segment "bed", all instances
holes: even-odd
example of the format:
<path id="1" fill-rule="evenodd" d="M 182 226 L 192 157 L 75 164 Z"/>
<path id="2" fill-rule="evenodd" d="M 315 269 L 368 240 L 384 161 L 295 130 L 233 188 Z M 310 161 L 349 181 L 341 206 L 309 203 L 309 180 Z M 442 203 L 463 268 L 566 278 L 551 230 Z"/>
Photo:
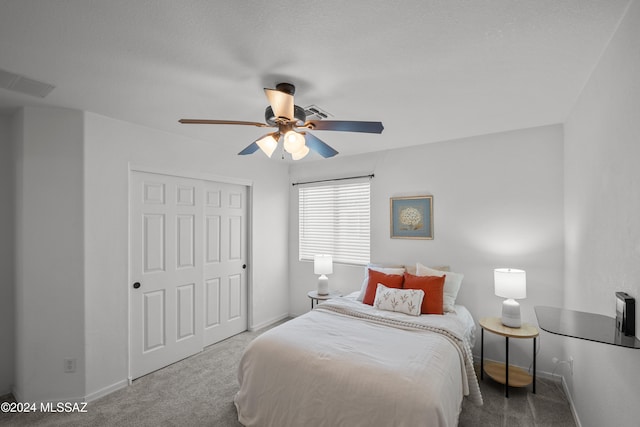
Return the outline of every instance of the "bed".
<path id="1" fill-rule="evenodd" d="M 425 315 L 413 316 L 399 312 L 384 310 L 359 301 L 357 292 L 346 297 L 332 299 L 318 305 L 311 311 L 263 333 L 248 345 L 241 359 L 238 374 L 240 388 L 234 399 L 240 422 L 246 426 L 456 426 L 464 395 L 477 405 L 483 403 L 473 365 L 471 346 L 475 337 L 475 322 L 465 307 L 457 305 L 442 315 Z"/>

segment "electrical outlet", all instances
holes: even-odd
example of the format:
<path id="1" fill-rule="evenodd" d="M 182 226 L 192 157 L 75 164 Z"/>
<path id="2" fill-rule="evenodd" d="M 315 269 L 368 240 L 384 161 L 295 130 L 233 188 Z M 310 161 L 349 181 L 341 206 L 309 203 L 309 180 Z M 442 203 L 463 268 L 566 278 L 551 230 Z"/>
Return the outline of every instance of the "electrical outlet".
<path id="1" fill-rule="evenodd" d="M 72 358 L 65 358 L 64 361 L 64 372 L 67 373 L 71 373 L 76 372 L 76 360 L 78 359 Z"/>
<path id="2" fill-rule="evenodd" d="M 553 371 L 554 375 L 556 371 L 556 370 L 560 368 L 564 364 L 568 365 L 569 369 L 571 375 L 573 375 L 573 363 L 574 359 L 571 355 L 567 360 L 561 360 L 557 357 L 553 356 L 551 360 L 554 365 L 556 365 L 556 366 Z"/>

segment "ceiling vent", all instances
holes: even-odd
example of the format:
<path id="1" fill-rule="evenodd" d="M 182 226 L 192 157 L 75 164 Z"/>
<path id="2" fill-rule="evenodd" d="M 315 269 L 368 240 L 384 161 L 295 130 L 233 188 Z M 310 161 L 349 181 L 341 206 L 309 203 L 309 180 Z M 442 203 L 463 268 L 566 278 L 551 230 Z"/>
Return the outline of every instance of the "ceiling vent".
<path id="1" fill-rule="evenodd" d="M 17 74 L 1 69 L 0 70 L 0 88 L 9 90 L 32 96 L 43 98 L 47 96 L 55 87 L 55 86 L 42 82 Z"/>
<path id="2" fill-rule="evenodd" d="M 313 104 L 304 108 L 306 116 L 306 120 L 319 120 L 326 119 L 332 115 Z"/>

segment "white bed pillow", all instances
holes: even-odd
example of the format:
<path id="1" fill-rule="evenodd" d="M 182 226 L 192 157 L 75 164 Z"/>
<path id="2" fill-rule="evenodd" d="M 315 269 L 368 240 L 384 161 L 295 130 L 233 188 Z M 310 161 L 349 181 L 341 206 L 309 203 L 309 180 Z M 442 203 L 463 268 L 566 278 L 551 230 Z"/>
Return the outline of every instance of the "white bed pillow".
<path id="1" fill-rule="evenodd" d="M 416 265 L 416 276 L 436 276 L 440 277 L 446 274 L 446 276 L 443 291 L 443 312 L 455 312 L 455 303 L 464 275 L 462 274 L 448 271 L 446 272 L 428 267 L 418 263 Z"/>
<path id="2" fill-rule="evenodd" d="M 424 296 L 424 291 L 419 289 L 405 289 L 389 288 L 380 283 L 377 284 L 376 294 L 373 306 L 378 309 L 403 313 L 415 316 L 421 315 L 421 307 Z"/>
<path id="3" fill-rule="evenodd" d="M 406 272 L 413 275 L 418 275 L 417 272 L 417 266 L 406 265 L 405 268 Z M 443 265 L 441 266 L 434 266 L 430 267 L 430 268 L 444 272 L 448 272 L 449 270 L 449 266 Z"/>
<path id="4" fill-rule="evenodd" d="M 403 275 L 405 271 L 404 265 L 382 264 L 375 264 L 369 263 L 364 269 L 364 279 L 361 288 L 360 293 L 357 299 L 358 301 L 362 302 L 366 293 L 367 288 L 369 280 L 369 269 L 381 272 L 385 274 Z"/>

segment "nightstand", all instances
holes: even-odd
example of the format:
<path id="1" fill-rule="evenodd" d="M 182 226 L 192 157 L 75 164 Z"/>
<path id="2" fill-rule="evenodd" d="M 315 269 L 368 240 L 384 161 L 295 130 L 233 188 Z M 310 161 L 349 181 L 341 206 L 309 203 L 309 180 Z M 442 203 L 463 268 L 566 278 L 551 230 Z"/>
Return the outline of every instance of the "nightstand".
<path id="1" fill-rule="evenodd" d="M 520 328 L 512 328 L 503 325 L 500 317 L 490 317 L 488 318 L 482 318 L 479 323 L 481 327 L 481 381 L 485 372 L 494 380 L 505 385 L 505 397 L 509 398 L 509 387 L 524 387 L 533 382 L 533 393 L 536 393 L 536 342 L 539 332 L 537 328 L 524 322 Z M 513 366 L 509 366 L 509 338 L 526 339 L 533 338 L 533 375 L 529 375 L 526 371 L 518 367 Z M 490 362 L 484 363 L 484 330 L 505 337 L 505 345 L 506 359 L 504 364 L 495 362 Z"/>
<path id="2" fill-rule="evenodd" d="M 320 301 L 324 301 L 329 299 L 342 296 L 342 294 L 338 291 L 329 291 L 329 294 L 325 295 L 322 295 L 318 294 L 317 290 L 312 291 L 308 292 L 308 296 L 311 300 L 311 309 L 313 309 L 315 304 L 321 303 L 320 302 Z"/>

